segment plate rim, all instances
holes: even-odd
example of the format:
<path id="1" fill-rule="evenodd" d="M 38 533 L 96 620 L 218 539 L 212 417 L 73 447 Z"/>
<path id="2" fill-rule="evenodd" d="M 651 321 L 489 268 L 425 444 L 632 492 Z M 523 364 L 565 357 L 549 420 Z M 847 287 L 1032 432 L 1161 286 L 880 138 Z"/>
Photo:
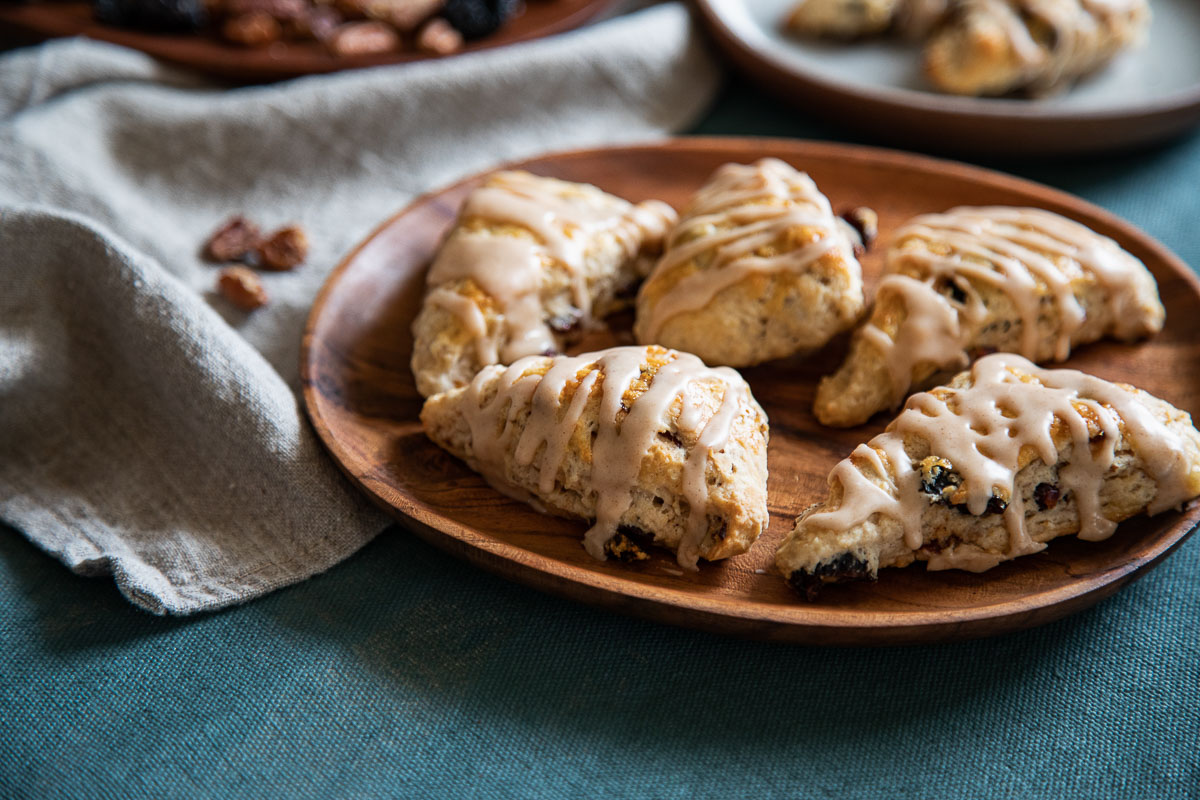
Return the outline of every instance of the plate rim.
<path id="1" fill-rule="evenodd" d="M 800 151 L 786 157 L 805 158 L 830 157 L 940 171 L 965 180 L 974 176 L 1013 189 L 1033 190 L 1054 202 L 1100 220 L 1150 251 L 1171 270 L 1181 276 L 1200 297 L 1200 277 L 1163 243 L 1108 210 L 1059 189 L 990 169 L 894 149 L 813 140 L 766 137 L 679 136 L 648 142 L 555 151 L 500 164 L 418 195 L 367 233 L 325 278 L 306 319 L 300 346 L 300 379 L 306 415 L 322 443 L 340 469 L 359 490 L 421 538 L 494 573 L 548 593 L 669 624 L 756 638 L 831 645 L 881 645 L 961 639 L 997 635 L 1040 625 L 1087 608 L 1158 564 L 1200 527 L 1200 502 L 1191 502 L 1176 521 L 1157 535 L 1143 556 L 1050 590 L 964 610 L 923 610 L 904 613 L 822 609 L 819 603 L 782 606 L 714 597 L 641 583 L 631 576 L 603 574 L 504 542 L 436 513 L 431 507 L 388 486 L 364 481 L 348 467 L 349 451 L 334 434 L 323 413 L 325 400 L 316 390 L 316 331 L 330 295 L 361 252 L 402 217 L 440 195 L 454 191 L 493 172 L 542 162 L 670 148 L 744 153 L 747 147 Z M 993 631 L 962 632 L 963 626 L 1010 620 Z M 618 590 L 622 584 L 637 585 L 638 593 L 628 594 Z M 694 618 L 677 619 L 672 612 L 681 610 Z"/>
<path id="2" fill-rule="evenodd" d="M 758 50 L 731 28 L 716 7 L 726 2 L 739 2 L 743 0 L 693 0 L 717 40 L 727 48 L 734 48 L 745 58 L 767 66 L 779 74 L 779 79 L 791 81 L 829 92 L 862 98 L 899 109 L 922 111 L 959 117 L 978 116 L 1001 120 L 1037 121 L 1047 123 L 1078 122 L 1097 122 L 1149 117 L 1200 108 L 1200 79 L 1189 88 L 1175 91 L 1155 101 L 1109 109 L 1057 109 L 1000 98 L 965 97 L 904 88 L 864 86 L 833 80 L 816 73 L 798 69 L 777 59 L 773 53 Z"/>

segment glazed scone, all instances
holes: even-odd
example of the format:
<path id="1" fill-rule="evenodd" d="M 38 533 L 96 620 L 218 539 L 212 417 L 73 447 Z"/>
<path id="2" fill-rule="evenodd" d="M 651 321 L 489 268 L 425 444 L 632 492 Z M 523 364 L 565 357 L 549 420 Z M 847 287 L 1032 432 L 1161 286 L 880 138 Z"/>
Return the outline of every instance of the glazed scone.
<path id="1" fill-rule="evenodd" d="M 819 347 L 854 323 L 863 306 L 861 268 L 854 254 L 848 225 L 833 214 L 829 202 L 809 177 L 777 159 L 766 158 L 752 165 L 728 164 L 719 168 L 689 204 L 678 224 L 668 234 L 665 251 L 639 292 L 634 332 L 638 342 L 658 344 L 696 354 L 707 363 L 742 367 Z"/>
<path id="2" fill-rule="evenodd" d="M 897 7 L 902 4 L 903 0 L 802 0 L 790 9 L 783 22 L 785 29 L 798 35 L 849 39 L 881 33 L 890 27 Z"/>
<path id="3" fill-rule="evenodd" d="M 1120 521 L 1140 513 L 1157 514 L 1200 495 L 1200 436 L 1188 414 L 1130 385 L 1111 383 L 1078 371 L 1041 369 L 1017 355 L 996 354 L 984 357 L 946 386 L 913 397 L 884 433 L 856 449 L 831 472 L 829 500 L 804 511 L 776 555 L 777 566 L 794 587 L 811 597 L 823 583 L 875 578 L 881 568 L 926 561 L 928 569 L 986 570 L 1005 560 L 1040 551 L 1052 538 L 1073 534 L 1089 542 L 1109 538 Z"/>
<path id="4" fill-rule="evenodd" d="M 1154 279 L 1144 265 L 1112 240 L 1066 218 L 1044 210 L 1009 207 L 960 207 L 945 213 L 917 216 L 895 232 L 870 318 L 853 335 L 847 357 L 837 373 L 820 381 L 813 410 L 821 424 L 844 427 L 863 423 L 876 412 L 898 406 L 911 387 L 923 387 L 940 373 L 961 369 L 976 355 L 999 351 L 1018 353 L 1033 361 L 1065 360 L 1074 346 L 1108 336 L 1128 342 L 1161 331 L 1165 315 Z"/>
<path id="5" fill-rule="evenodd" d="M 609 552 L 625 559 L 640 557 L 639 541 L 650 541 L 675 551 L 680 565 L 693 570 L 699 558 L 715 560 L 745 552 L 767 526 L 766 478 L 767 419 L 747 385 L 733 369 L 707 367 L 694 356 L 657 347 L 630 346 L 571 357 L 526 357 L 507 367 L 487 366 L 466 386 L 428 398 L 420 415 L 425 431 L 434 442 L 467 463 L 501 491 L 558 515 L 591 521 L 585 539 L 586 550 L 601 560 Z"/>
<path id="6" fill-rule="evenodd" d="M 925 72 L 934 85 L 942 91 L 964 95 L 1001 95 L 1020 90 L 1035 95 L 1051 93 L 1103 67 L 1120 52 L 1142 41 L 1151 17 L 1147 0 L 956 0 L 953 11 L 928 42 L 924 56 Z"/>
<path id="7" fill-rule="evenodd" d="M 790 9 L 783 21 L 784 29 L 799 35 L 847 39 L 862 37 L 893 30 L 908 38 L 923 38 L 945 16 L 951 0 L 802 0 Z"/>
<path id="8" fill-rule="evenodd" d="M 511 362 L 526 355 L 560 352 L 564 334 L 590 326 L 619 307 L 659 253 L 666 230 L 677 219 L 674 210 L 657 200 L 635 205 L 592 186 L 508 170 L 490 176 L 466 198 L 456 222 L 429 268 L 425 301 L 413 325 L 414 343 L 411 365 L 419 392 L 425 397 L 467 384 L 483 365 Z"/>

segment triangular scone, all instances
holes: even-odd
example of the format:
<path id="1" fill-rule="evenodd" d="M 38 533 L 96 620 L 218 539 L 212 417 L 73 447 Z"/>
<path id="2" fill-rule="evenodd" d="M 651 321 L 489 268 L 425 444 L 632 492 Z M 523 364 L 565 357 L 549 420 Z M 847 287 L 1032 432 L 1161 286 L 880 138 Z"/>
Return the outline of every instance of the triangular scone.
<path id="1" fill-rule="evenodd" d="M 801 36 L 815 36 L 848 39 L 876 34 L 891 30 L 911 39 L 923 38 L 946 14 L 953 0 L 800 0 L 789 11 L 783 22 L 784 29 Z"/>
<path id="2" fill-rule="evenodd" d="M 960 207 L 945 213 L 917 216 L 895 233 L 869 320 L 854 333 L 847 358 L 836 373 L 820 381 L 813 410 L 821 423 L 839 428 L 861 424 L 878 411 L 896 407 L 912 387 L 924 387 L 939 373 L 960 369 L 974 357 L 990 352 L 1015 352 L 1037 362 L 1067 359 L 1071 347 L 1107 336 L 1129 341 L 1161 331 L 1165 315 L 1154 279 L 1142 263 L 1111 240 L 1057 214 L 1037 209 L 1006 207 Z"/>
<path id="3" fill-rule="evenodd" d="M 1111 383 L 1077 371 L 1040 369 L 1018 355 L 994 354 L 981 359 L 947 386 L 911 397 L 902 413 L 880 434 L 839 463 L 829 476 L 830 499 L 805 511 L 777 553 L 776 564 L 792 585 L 810 596 L 825 582 L 875 578 L 880 568 L 927 560 L 929 570 L 955 568 L 980 572 L 1011 558 L 1041 550 L 1049 539 L 1073 533 L 1090 542 L 1109 538 L 1118 522 L 1142 512 L 1157 514 L 1200 495 L 1200 435 L 1186 413 L 1130 385 Z"/>
<path id="4" fill-rule="evenodd" d="M 469 464 L 497 489 L 555 514 L 593 521 L 584 541 L 589 553 L 603 560 L 607 551 L 625 558 L 641 556 L 637 541 L 651 541 L 676 551 L 680 565 L 694 569 L 698 558 L 715 560 L 745 552 L 767 526 L 766 479 L 767 417 L 738 373 L 726 368 L 708 368 L 693 355 L 653 347 L 617 347 L 575 357 L 526 357 L 509 367 L 493 366 L 483 369 L 468 386 L 428 398 L 420 416 L 427 435 L 436 443 Z"/>
<path id="5" fill-rule="evenodd" d="M 998 95 L 1020 90 L 1039 95 L 1055 91 L 1103 67 L 1119 52 L 1141 41 L 1149 25 L 1150 12 L 1147 0 L 956 0 L 952 12 L 929 40 L 924 54 L 925 72 L 935 86 L 945 92 L 966 95 Z"/>
<path id="6" fill-rule="evenodd" d="M 662 238 L 677 216 L 672 208 L 655 200 L 635 205 L 589 185 L 536 176 L 526 172 L 508 171 L 493 174 L 465 200 L 455 225 L 438 252 L 428 274 L 426 299 L 413 325 L 414 346 L 411 364 L 419 393 L 425 396 L 465 385 L 484 365 L 510 362 L 527 355 L 559 352 L 564 334 L 587 326 L 620 307 L 661 249 Z"/>
<path id="7" fill-rule="evenodd" d="M 707 363 L 743 367 L 820 346 L 853 324 L 864 305 L 860 266 L 854 255 L 848 226 L 833 214 L 829 202 L 807 175 L 776 159 L 764 159 L 752 165 L 728 164 L 718 169 L 691 202 L 680 221 L 668 235 L 666 250 L 638 294 L 635 332 L 638 342 L 658 344 L 696 354 Z"/>

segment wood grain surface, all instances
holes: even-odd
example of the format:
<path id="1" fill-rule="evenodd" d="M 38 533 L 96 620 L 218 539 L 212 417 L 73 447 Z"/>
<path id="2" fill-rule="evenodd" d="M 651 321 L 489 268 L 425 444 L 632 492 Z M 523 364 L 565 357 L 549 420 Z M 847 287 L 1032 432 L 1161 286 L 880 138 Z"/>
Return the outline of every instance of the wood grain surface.
<path id="1" fill-rule="evenodd" d="M 121 28 L 96 22 L 89 2 L 0 3 L 0 28 L 6 35 L 35 40 L 79 35 L 136 49 L 166 61 L 241 83 L 270 81 L 341 70 L 425 60 L 436 57 L 416 52 L 350 57 L 333 55 L 321 44 L 314 42 L 280 42 L 264 48 L 248 48 L 225 42 L 211 33 L 195 34 L 161 34 Z M 472 52 L 543 37 L 578 27 L 612 6 L 616 0 L 527 0 L 523 11 L 495 33 L 467 45 L 461 52 Z"/>
<path id="2" fill-rule="evenodd" d="M 1200 503 L 1154 517 L 1129 520 L 1105 543 L 1058 539 L 1047 550 L 977 575 L 958 571 L 926 572 L 921 565 L 883 571 L 878 582 L 831 586 L 815 604 L 802 601 L 772 569 L 774 551 L 801 509 L 826 497 L 826 476 L 835 463 L 885 425 L 886 414 L 859 428 L 841 431 L 821 427 L 809 411 L 817 379 L 837 365 L 846 343 L 844 337 L 822 352 L 742 371 L 770 418 L 769 483 L 770 528 L 749 553 L 684 574 L 668 552 L 636 565 L 594 561 L 580 545 L 585 524 L 545 516 L 496 492 L 466 466 L 425 439 L 418 418 L 421 403 L 409 367 L 412 322 L 421 303 L 425 269 L 475 178 L 420 199 L 381 226 L 333 272 L 314 305 L 304 337 L 302 359 L 305 402 L 313 425 L 347 476 L 418 535 L 493 572 L 563 596 L 664 622 L 759 638 L 828 644 L 889 644 L 993 635 L 1044 623 L 1096 603 L 1166 556 L 1200 521 Z M 660 145 L 556 154 L 521 165 L 536 173 L 590 183 L 634 201 L 658 197 L 679 208 L 719 164 L 775 155 L 810 173 L 838 209 L 868 204 L 879 212 L 881 240 L 863 262 L 869 291 L 875 287 L 889 233 L 910 216 L 963 204 L 1034 205 L 1064 214 L 1110 236 L 1147 263 L 1157 278 L 1169 316 L 1163 333 L 1139 347 L 1102 343 L 1080 349 L 1067 364 L 1109 379 L 1132 382 L 1196 415 L 1200 405 L 1200 279 L 1159 243 L 1099 208 L 1057 191 L 981 169 L 891 151 L 796 141 L 739 139 L 678 139 Z M 629 340 L 629 319 L 612 321 L 612 330 L 583 344 L 586 349 Z"/>
<path id="3" fill-rule="evenodd" d="M 1041 103 L 952 96 L 933 92 L 896 91 L 883 86 L 872 88 L 857 86 L 779 64 L 766 57 L 724 23 L 712 0 L 695 0 L 702 21 L 723 55 L 741 72 L 802 113 L 819 115 L 824 119 L 861 130 L 880 140 L 925 151 L 955 154 L 1020 156 L 1076 156 L 1129 149 L 1169 139 L 1200 123 L 1200 87 L 1159 100 L 1147 101 L 1134 108 L 1085 111 L 1051 107 Z"/>

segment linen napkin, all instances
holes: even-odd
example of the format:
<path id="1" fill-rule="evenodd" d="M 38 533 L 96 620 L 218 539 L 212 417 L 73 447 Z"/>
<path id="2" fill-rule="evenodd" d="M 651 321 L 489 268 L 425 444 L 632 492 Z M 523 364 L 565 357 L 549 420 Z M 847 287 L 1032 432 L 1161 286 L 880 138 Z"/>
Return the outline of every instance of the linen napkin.
<path id="1" fill-rule="evenodd" d="M 56 41 L 0 57 L 0 518 L 78 573 L 111 574 L 127 599 L 153 613 L 185 614 L 235 604 L 323 571 L 351 554 L 385 526 L 387 520 L 341 477 L 305 420 L 298 393 L 299 342 L 308 307 L 327 273 L 354 244 L 417 194 L 498 163 L 551 150 L 652 139 L 686 127 L 712 101 L 720 76 L 682 4 L 660 5 L 554 38 L 444 60 L 301 79 L 272 86 L 224 90 L 132 51 L 85 40 Z M 198 257 L 204 238 L 234 212 L 245 212 L 267 229 L 298 222 L 313 242 L 307 263 L 290 273 L 264 274 L 270 305 L 246 315 L 214 292 L 217 270 Z"/>

